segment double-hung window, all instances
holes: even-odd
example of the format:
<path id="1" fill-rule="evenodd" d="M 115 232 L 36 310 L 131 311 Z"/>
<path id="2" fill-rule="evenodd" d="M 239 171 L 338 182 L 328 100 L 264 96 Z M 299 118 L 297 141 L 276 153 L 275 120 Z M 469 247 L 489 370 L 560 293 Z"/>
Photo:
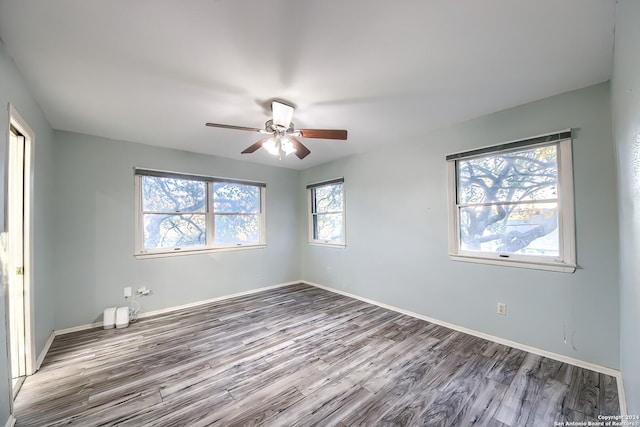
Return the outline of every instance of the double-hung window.
<path id="1" fill-rule="evenodd" d="M 230 245 L 236 245 L 242 243 L 261 243 L 261 198 L 262 187 L 255 185 L 230 182 L 213 182 L 213 208 L 214 240 L 217 244 Z"/>
<path id="2" fill-rule="evenodd" d="M 571 131 L 565 131 L 447 156 L 450 180 L 450 213 L 449 217 L 450 253 L 453 260 L 506 265 L 529 268 L 573 272 L 576 267 L 575 233 L 571 139 Z"/>
<path id="3" fill-rule="evenodd" d="M 265 244 L 265 223 L 264 212 L 265 184 L 194 175 L 190 175 L 142 169 L 135 169 L 136 206 L 136 245 L 135 252 L 137 256 L 152 256 L 190 252 L 261 246 Z"/>
<path id="4" fill-rule="evenodd" d="M 329 181 L 307 185 L 308 199 L 310 208 L 309 213 L 309 242 L 312 243 L 341 246 L 345 246 L 345 224 L 344 179 L 340 178 Z"/>

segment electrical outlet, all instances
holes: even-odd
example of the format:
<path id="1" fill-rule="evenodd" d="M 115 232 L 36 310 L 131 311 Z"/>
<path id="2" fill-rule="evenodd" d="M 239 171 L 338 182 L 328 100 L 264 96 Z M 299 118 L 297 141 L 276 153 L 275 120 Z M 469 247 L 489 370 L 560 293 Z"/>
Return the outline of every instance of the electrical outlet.
<path id="1" fill-rule="evenodd" d="M 130 287 L 125 287 L 124 290 L 124 297 L 126 298 L 130 298 L 132 295 L 132 288 Z"/>
<path id="2" fill-rule="evenodd" d="M 504 303 L 497 303 L 497 314 L 501 315 L 506 316 L 507 312 L 507 305 Z"/>

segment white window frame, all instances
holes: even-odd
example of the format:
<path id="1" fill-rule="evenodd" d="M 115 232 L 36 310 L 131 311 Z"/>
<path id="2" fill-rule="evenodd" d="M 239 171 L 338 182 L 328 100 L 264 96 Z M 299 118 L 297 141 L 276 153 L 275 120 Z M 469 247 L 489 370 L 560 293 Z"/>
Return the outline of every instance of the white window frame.
<path id="1" fill-rule="evenodd" d="M 470 151 L 447 155 L 449 198 L 449 254 L 451 260 L 486 264 L 573 273 L 577 267 L 573 181 L 572 140 L 571 129 L 566 130 L 478 149 Z M 559 256 L 554 258 L 523 254 L 505 254 L 471 251 L 465 251 L 461 247 L 459 216 L 459 207 L 457 197 L 457 167 L 458 161 L 476 157 L 483 157 L 494 153 L 498 154 L 504 152 L 525 150 L 539 145 L 556 145 L 557 149 L 558 173 L 558 202 Z"/>
<path id="2" fill-rule="evenodd" d="M 134 168 L 135 214 L 135 257 L 141 259 L 225 251 L 230 251 L 261 248 L 266 247 L 266 217 L 265 213 L 266 199 L 266 183 L 256 182 L 207 176 L 138 168 Z M 142 198 L 142 180 L 144 176 L 150 176 L 199 181 L 206 182 L 206 207 L 205 212 L 197 212 L 196 214 L 205 215 L 206 233 L 206 244 L 201 246 L 191 246 L 183 248 L 168 248 L 144 249 L 144 216 Z M 239 243 L 223 245 L 215 243 L 214 229 L 215 223 L 215 216 L 222 214 L 213 212 L 213 183 L 227 183 L 243 185 L 249 185 L 259 187 L 260 209 L 258 214 L 260 231 L 258 243 Z"/>
<path id="3" fill-rule="evenodd" d="M 334 247 L 338 247 L 342 248 L 346 247 L 346 203 L 344 177 L 329 180 L 306 185 L 307 191 L 308 228 L 308 242 L 310 245 L 314 245 Z M 315 239 L 315 225 L 314 216 L 319 215 L 313 212 L 314 208 L 313 203 L 313 192 L 318 188 L 336 184 L 341 184 L 342 202 L 342 211 L 337 211 L 325 212 L 321 214 L 341 214 L 342 218 L 342 236 L 341 240 L 333 240 Z"/>

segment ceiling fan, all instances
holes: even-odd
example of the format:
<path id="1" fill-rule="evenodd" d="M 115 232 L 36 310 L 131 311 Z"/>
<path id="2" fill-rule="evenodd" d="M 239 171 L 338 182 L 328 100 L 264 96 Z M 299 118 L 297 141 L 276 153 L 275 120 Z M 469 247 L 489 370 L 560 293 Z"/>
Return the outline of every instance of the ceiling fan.
<path id="1" fill-rule="evenodd" d="M 265 123 L 264 129 L 253 128 L 240 126 L 212 123 L 206 123 L 206 126 L 230 129 L 250 131 L 267 135 L 241 152 L 245 154 L 253 153 L 262 146 L 271 154 L 282 157 L 282 154 L 288 155 L 294 153 L 300 159 L 305 158 L 311 151 L 299 141 L 298 137 L 308 138 L 347 140 L 347 130 L 315 129 L 295 129 L 292 119 L 294 107 L 279 101 L 272 101 L 272 118 Z"/>

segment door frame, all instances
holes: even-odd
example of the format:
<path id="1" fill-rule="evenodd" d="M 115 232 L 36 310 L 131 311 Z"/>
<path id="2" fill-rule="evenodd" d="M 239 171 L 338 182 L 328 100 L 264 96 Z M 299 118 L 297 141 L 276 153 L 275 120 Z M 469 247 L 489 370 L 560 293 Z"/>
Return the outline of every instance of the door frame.
<path id="1" fill-rule="evenodd" d="M 24 266 L 24 280 L 25 358 L 26 375 L 32 375 L 36 370 L 34 322 L 35 304 L 34 297 L 33 268 L 34 262 L 33 243 L 34 217 L 33 212 L 34 198 L 34 150 L 35 134 L 22 117 L 10 103 L 8 109 L 8 123 L 6 136 L 4 191 L 5 196 L 4 205 L 5 224 L 3 229 L 7 230 L 8 210 L 8 197 L 9 150 L 11 126 L 18 130 L 24 138 L 25 151 L 24 162 L 24 231 L 23 238 Z M 7 294 L 5 310 L 6 320 L 7 345 L 10 345 L 9 335 L 10 329 L 8 322 L 8 307 L 9 299 Z"/>

